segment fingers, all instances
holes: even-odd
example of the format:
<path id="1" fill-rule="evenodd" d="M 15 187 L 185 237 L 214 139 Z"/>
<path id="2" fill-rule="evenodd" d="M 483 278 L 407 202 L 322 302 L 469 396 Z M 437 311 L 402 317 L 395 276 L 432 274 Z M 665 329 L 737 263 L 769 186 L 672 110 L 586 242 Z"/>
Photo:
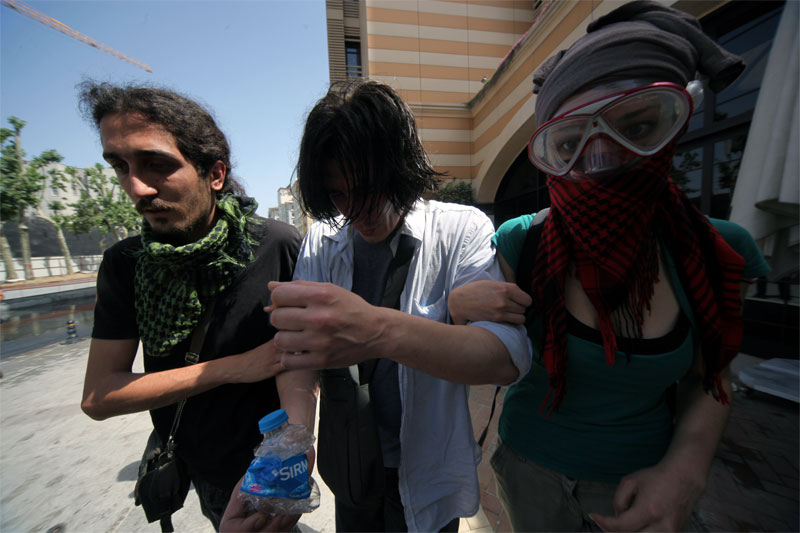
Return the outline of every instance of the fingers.
<path id="1" fill-rule="evenodd" d="M 262 531 L 262 530 L 269 520 L 269 517 L 263 514 L 256 512 L 248 517 L 241 521 L 239 525 L 240 527 L 239 531 L 251 532 Z"/>
<path id="2" fill-rule="evenodd" d="M 633 504 L 637 491 L 637 484 L 632 478 L 623 478 L 616 491 L 613 500 L 614 510 L 618 516 L 630 508 Z"/>
<path id="3" fill-rule="evenodd" d="M 616 491 L 613 500 L 613 504 L 616 516 L 612 517 L 591 513 L 590 517 L 604 531 L 640 531 L 644 529 L 653 527 L 652 517 L 647 511 L 647 506 L 643 504 L 637 505 L 638 482 L 632 478 L 623 478 Z"/>
<path id="4" fill-rule="evenodd" d="M 335 349 L 331 342 L 332 334 L 328 332 L 317 329 L 309 329 L 296 331 L 287 329 L 278 328 L 279 330 L 272 339 L 275 344 L 275 348 L 279 355 L 315 352 L 331 353 Z"/>
<path id="5" fill-rule="evenodd" d="M 527 308 L 531 305 L 532 301 L 531 297 L 524 291 L 515 284 L 509 283 L 505 283 L 501 286 L 503 290 L 495 293 L 501 298 L 500 303 L 505 313 L 517 315 L 513 320 L 506 318 L 502 321 L 519 324 L 524 323 L 524 315 Z"/>
<path id="6" fill-rule="evenodd" d="M 608 522 L 613 517 L 610 517 L 593 513 L 589 513 L 588 517 L 593 522 L 604 532 L 612 531 Z"/>
<path id="7" fill-rule="evenodd" d="M 268 287 L 271 292 L 276 288 L 281 286 L 296 285 L 319 285 L 322 283 L 300 280 L 296 280 L 291 282 L 277 281 L 272 281 L 268 282 Z"/>
<path id="8" fill-rule="evenodd" d="M 523 308 L 523 312 L 532 304 L 532 300 L 531 296 L 520 288 L 515 284 L 510 284 L 509 294 L 513 302 L 517 304 Z"/>
<path id="9" fill-rule="evenodd" d="M 593 513 L 589 513 L 589 518 L 593 520 L 604 532 L 621 532 L 663 530 L 652 522 L 642 510 L 634 507 L 629 510 L 617 515 L 616 517 L 605 516 Z"/>
<path id="10" fill-rule="evenodd" d="M 225 358 L 231 365 L 231 369 L 235 373 L 233 379 L 238 382 L 247 383 L 251 383 L 255 381 L 260 381 L 274 376 L 285 370 L 281 362 L 281 354 L 277 349 L 274 340 L 272 340 L 236 356 Z"/>
<path id="11" fill-rule="evenodd" d="M 300 515 L 277 515 L 273 525 L 273 531 L 277 531 L 282 532 L 291 531 L 291 528 L 299 521 Z"/>
<path id="12" fill-rule="evenodd" d="M 271 308 L 284 307 L 306 307 L 307 303 L 312 297 L 315 287 L 307 285 L 305 282 L 270 282 L 269 285 L 271 292 Z"/>
<path id="13" fill-rule="evenodd" d="M 268 283 L 268 288 L 270 289 L 272 302 L 270 307 L 305 307 L 309 301 L 314 301 L 315 297 L 325 285 L 321 283 L 301 281 L 285 282 L 280 282 L 272 281 Z"/>
<path id="14" fill-rule="evenodd" d="M 283 307 L 279 308 L 272 308 L 270 316 L 270 323 L 277 329 L 291 331 L 302 331 L 306 329 L 308 324 L 313 322 L 313 317 L 311 317 L 306 309 L 294 307 Z M 282 349 L 287 349 L 282 346 L 279 347 Z"/>
<path id="15" fill-rule="evenodd" d="M 521 325 L 525 323 L 525 315 L 521 313 L 508 313 L 503 316 L 501 321 L 507 324 L 516 325 Z"/>

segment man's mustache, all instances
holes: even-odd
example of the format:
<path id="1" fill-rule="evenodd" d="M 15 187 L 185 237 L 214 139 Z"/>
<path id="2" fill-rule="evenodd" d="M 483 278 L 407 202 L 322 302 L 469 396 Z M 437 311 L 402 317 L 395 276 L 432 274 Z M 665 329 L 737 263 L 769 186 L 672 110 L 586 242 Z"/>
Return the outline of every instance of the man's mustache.
<path id="1" fill-rule="evenodd" d="M 159 210 L 165 210 L 171 208 L 169 203 L 157 198 L 153 199 L 147 199 L 141 199 L 135 203 L 135 208 L 139 214 L 143 214 L 144 210 L 148 209 Z"/>

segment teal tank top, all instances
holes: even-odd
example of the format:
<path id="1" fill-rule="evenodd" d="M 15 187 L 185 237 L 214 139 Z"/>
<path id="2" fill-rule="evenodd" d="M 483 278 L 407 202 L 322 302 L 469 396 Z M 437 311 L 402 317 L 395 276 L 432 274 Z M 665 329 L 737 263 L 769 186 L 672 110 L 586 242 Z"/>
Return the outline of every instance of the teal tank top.
<path id="1" fill-rule="evenodd" d="M 668 253 L 663 253 L 665 268 L 675 290 L 682 314 L 672 332 L 659 339 L 618 339 L 620 347 L 613 366 L 607 365 L 599 332 L 569 317 L 567 341 L 568 360 L 566 392 L 561 406 L 548 417 L 548 407 L 541 408 L 549 388 L 547 373 L 539 352 L 542 326 L 540 317 L 534 317 L 527 326 L 534 349 L 534 360 L 530 373 L 506 391 L 498 431 L 503 442 L 523 457 L 573 478 L 615 483 L 629 473 L 655 464 L 664 456 L 672 436 L 673 414 L 667 402 L 667 391 L 691 368 L 696 336 L 691 308 L 682 287 L 673 261 Z M 724 238 L 746 259 L 745 277 L 757 277 L 770 269 L 746 230 L 730 222 L 711 219 Z M 499 251 L 512 268 L 516 269 L 526 234 L 534 216 L 526 215 L 506 222 L 498 230 L 494 239 Z"/>

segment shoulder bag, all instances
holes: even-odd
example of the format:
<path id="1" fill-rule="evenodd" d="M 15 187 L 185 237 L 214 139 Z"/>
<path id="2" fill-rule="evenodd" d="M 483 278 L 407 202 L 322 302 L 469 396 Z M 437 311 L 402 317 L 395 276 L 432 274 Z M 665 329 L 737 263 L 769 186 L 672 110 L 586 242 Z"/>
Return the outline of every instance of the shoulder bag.
<path id="1" fill-rule="evenodd" d="M 175 453 L 176 443 L 174 438 L 179 424 L 181 415 L 186 402 L 186 397 L 178 403 L 166 446 L 154 428 L 150 435 L 139 468 L 137 482 L 134 489 L 135 505 L 141 505 L 149 523 L 159 520 L 162 532 L 174 532 L 170 516 L 182 507 L 189 490 L 190 480 L 186 465 Z M 209 324 L 214 305 L 212 300 L 193 333 L 190 348 L 184 358 L 188 366 L 197 363 Z"/>

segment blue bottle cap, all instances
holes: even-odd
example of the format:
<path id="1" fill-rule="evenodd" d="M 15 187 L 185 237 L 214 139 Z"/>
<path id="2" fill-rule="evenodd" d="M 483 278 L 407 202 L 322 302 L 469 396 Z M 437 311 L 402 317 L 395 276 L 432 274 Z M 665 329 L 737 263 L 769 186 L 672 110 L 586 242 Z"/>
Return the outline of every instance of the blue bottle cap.
<path id="1" fill-rule="evenodd" d="M 262 434 L 277 428 L 282 424 L 288 420 L 288 415 L 284 409 L 279 409 L 263 417 L 259 422 L 259 429 Z"/>

